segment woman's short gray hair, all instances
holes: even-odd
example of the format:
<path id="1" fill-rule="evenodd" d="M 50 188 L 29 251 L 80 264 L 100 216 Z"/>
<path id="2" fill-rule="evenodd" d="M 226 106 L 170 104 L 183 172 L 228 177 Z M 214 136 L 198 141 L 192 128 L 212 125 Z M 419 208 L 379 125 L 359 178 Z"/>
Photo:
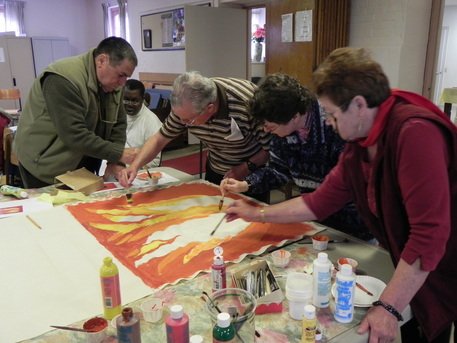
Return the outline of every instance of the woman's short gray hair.
<path id="1" fill-rule="evenodd" d="M 194 110 L 199 113 L 210 103 L 214 103 L 217 98 L 217 88 L 215 82 L 209 78 L 203 76 L 197 71 L 190 71 L 180 75 L 175 79 L 171 96 L 171 107 L 182 106 L 184 101 L 191 101 Z"/>

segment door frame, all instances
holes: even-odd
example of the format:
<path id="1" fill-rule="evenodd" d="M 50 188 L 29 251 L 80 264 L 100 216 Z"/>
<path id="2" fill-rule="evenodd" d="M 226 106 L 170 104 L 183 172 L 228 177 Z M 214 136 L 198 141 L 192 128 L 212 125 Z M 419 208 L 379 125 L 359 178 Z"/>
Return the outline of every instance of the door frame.
<path id="1" fill-rule="evenodd" d="M 442 24 L 444 12 L 445 0 L 432 0 L 431 13 L 427 47 L 423 82 L 422 95 L 432 101 L 435 97 L 435 84 L 436 80 L 435 75 L 438 63 L 440 48 L 440 40 L 442 28 Z"/>

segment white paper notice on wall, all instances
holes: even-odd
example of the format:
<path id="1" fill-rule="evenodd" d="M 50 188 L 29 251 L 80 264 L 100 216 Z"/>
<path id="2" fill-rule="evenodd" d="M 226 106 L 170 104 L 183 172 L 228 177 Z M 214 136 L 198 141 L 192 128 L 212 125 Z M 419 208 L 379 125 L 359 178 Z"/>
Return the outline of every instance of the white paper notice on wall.
<path id="1" fill-rule="evenodd" d="M 306 10 L 304 11 L 297 11 L 295 14 L 295 42 L 312 42 L 312 10 Z"/>
<path id="2" fill-rule="evenodd" d="M 282 22 L 281 35 L 281 42 L 292 42 L 293 40 L 293 35 L 292 37 L 293 31 L 293 15 L 294 14 L 290 13 L 289 14 L 285 14 L 281 15 Z"/>
<path id="3" fill-rule="evenodd" d="M 4 63 L 5 61 L 5 59 L 4 48 L 0 47 L 0 63 Z"/>

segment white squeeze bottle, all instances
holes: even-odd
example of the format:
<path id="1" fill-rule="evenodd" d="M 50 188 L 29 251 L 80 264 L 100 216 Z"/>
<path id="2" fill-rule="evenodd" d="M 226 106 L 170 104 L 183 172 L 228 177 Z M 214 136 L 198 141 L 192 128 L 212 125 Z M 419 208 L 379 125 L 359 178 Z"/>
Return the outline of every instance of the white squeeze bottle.
<path id="1" fill-rule="evenodd" d="M 313 262 L 313 305 L 319 308 L 324 308 L 329 306 L 330 295 L 331 281 L 331 264 L 328 258 L 327 253 L 320 252 L 317 257 Z"/>
<path id="2" fill-rule="evenodd" d="M 355 276 L 353 272 L 352 266 L 348 264 L 342 264 L 340 271 L 336 275 L 335 309 L 334 316 L 335 320 L 341 323 L 348 323 L 352 322 L 353 318 L 354 304 L 353 306 L 355 291 Z"/>

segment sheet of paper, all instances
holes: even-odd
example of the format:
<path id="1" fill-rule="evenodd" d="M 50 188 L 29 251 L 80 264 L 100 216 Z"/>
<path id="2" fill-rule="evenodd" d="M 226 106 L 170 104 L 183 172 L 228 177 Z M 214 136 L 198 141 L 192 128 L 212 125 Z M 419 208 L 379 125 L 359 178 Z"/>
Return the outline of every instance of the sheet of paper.
<path id="1" fill-rule="evenodd" d="M 50 330 L 50 325 L 67 325 L 80 320 L 102 314 L 102 304 L 99 273 L 103 258 L 111 255 L 86 229 L 82 227 L 64 207 L 59 207 L 34 214 L 33 218 L 43 228 L 39 230 L 24 216 L 18 216 L 2 219 L 1 224 L 0 256 L 3 261 L 0 265 L 0 290 L 0 305 L 9 315 L 4 318 L 0 335 L 0 342 L 15 342 L 36 336 Z M 122 304 L 128 303 L 150 294 L 154 291 L 145 285 L 142 281 L 114 258 L 119 269 L 120 277 Z"/>
<path id="2" fill-rule="evenodd" d="M 22 214 L 26 214 L 40 211 L 52 208 L 54 206 L 48 202 L 41 201 L 35 198 L 30 198 L 32 199 L 15 200 L 3 202 L 0 202 L 0 218 L 3 218 Z"/>
<path id="3" fill-rule="evenodd" d="M 312 10 L 307 10 L 305 11 L 297 11 L 295 14 L 295 42 L 312 42 Z"/>
<path id="4" fill-rule="evenodd" d="M 292 31 L 293 23 L 293 14 L 291 13 L 287 13 L 289 14 L 285 14 L 281 15 L 282 24 L 281 29 L 281 42 L 292 42 L 293 34 L 293 29 Z"/>

